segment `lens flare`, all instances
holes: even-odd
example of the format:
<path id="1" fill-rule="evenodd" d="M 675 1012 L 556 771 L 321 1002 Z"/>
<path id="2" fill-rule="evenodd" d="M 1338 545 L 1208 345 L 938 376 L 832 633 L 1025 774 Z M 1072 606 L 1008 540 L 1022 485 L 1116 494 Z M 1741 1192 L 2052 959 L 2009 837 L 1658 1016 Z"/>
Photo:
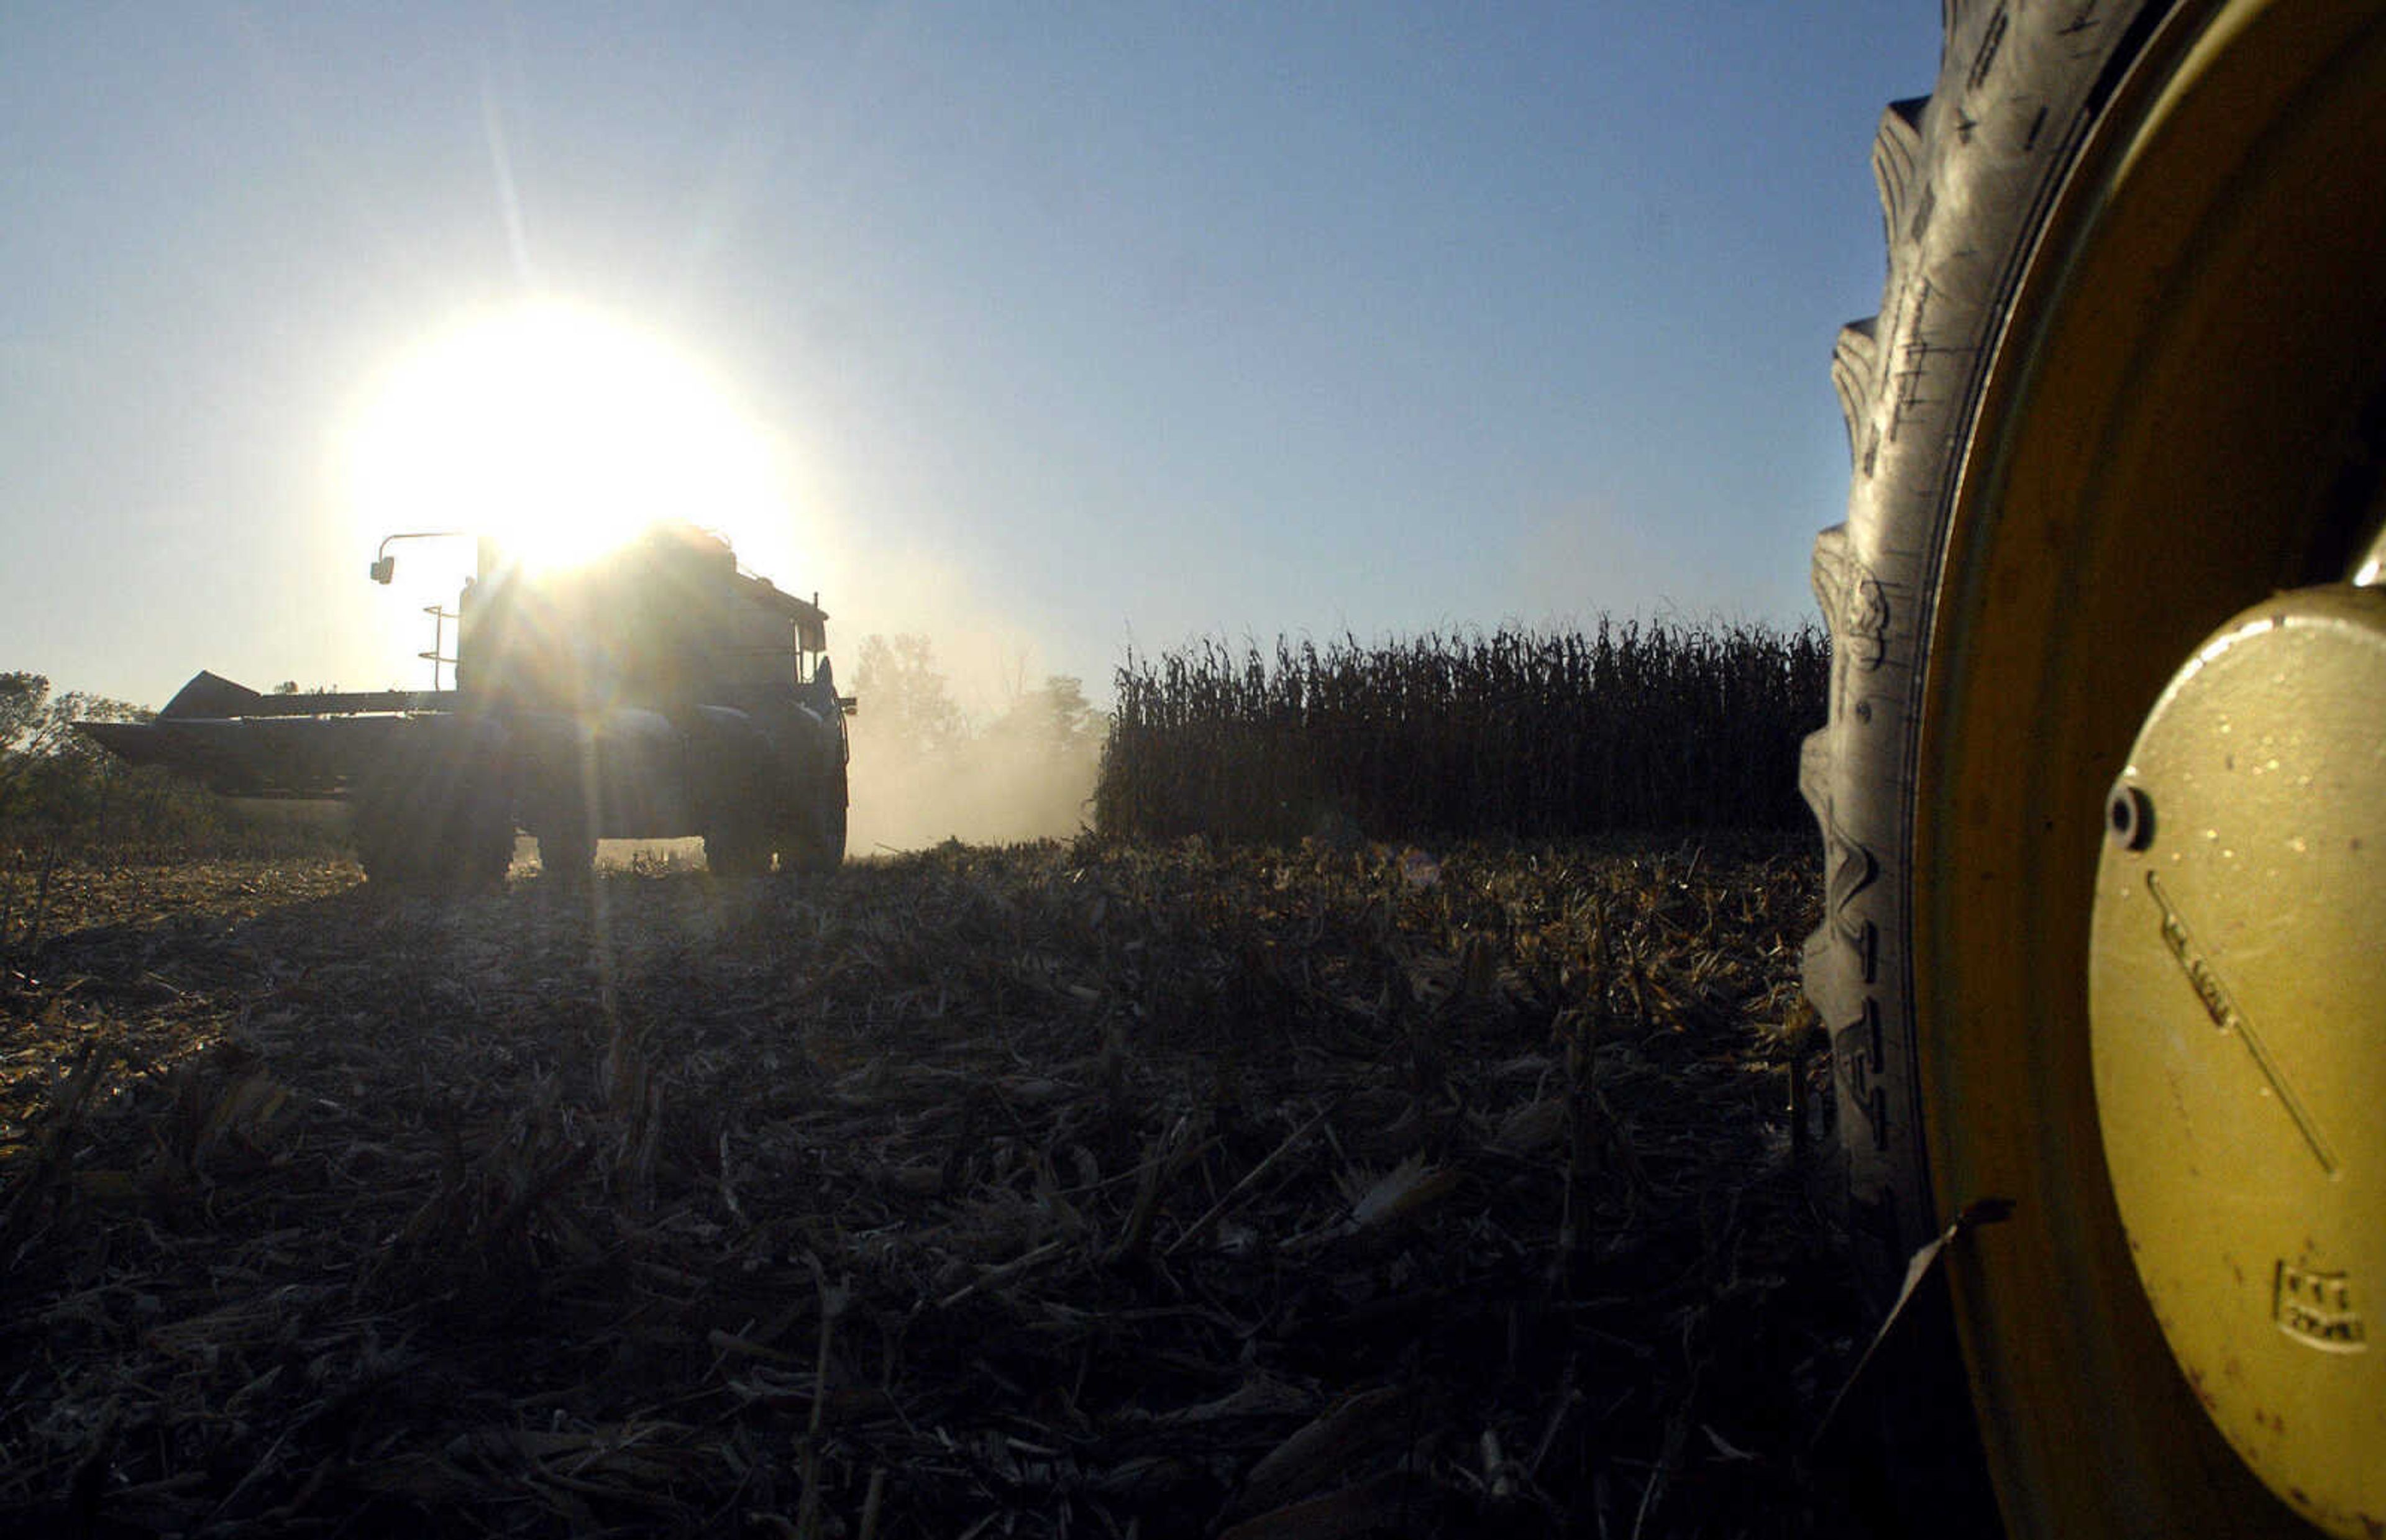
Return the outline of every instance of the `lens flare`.
<path id="1" fill-rule="evenodd" d="M 394 365 L 372 387 L 346 444 L 347 489 L 354 514 L 368 539 L 401 530 L 456 529 L 495 536 L 517 560 L 546 568 L 578 564 L 612 548 L 659 520 L 684 520 L 739 539 L 786 517 L 768 440 L 694 362 L 647 332 L 589 308 L 543 302 L 476 319 L 426 344 Z"/>

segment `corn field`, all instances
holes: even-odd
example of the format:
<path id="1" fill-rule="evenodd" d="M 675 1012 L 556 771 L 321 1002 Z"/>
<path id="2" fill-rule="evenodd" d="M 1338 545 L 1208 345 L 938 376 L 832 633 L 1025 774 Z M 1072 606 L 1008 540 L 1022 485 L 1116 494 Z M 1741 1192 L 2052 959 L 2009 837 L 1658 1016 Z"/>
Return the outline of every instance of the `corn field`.
<path id="1" fill-rule="evenodd" d="M 1099 824 L 1108 833 L 1286 840 L 1314 834 L 1557 837 L 1625 830 L 1800 828 L 1807 818 L 1795 788 L 1800 739 L 1823 719 L 1829 667 L 1827 636 L 1817 628 L 1641 626 L 1601 620 L 1594 631 L 1432 633 L 1369 648 L 1348 637 L 1324 648 L 1279 638 L 1271 656 L 1210 640 L 1153 658 L 1130 657 L 1115 675 L 1116 706 L 1094 803 Z"/>

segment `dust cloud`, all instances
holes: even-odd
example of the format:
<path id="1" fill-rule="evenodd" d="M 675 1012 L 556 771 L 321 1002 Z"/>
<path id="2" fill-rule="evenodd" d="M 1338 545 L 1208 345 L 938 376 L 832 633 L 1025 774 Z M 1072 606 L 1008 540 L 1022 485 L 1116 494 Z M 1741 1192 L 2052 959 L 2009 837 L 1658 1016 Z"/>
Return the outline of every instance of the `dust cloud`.
<path id="1" fill-rule="evenodd" d="M 903 756 L 898 746 L 891 757 L 857 720 L 851 774 L 848 855 L 857 858 L 925 847 L 953 838 L 966 844 L 999 844 L 1049 838 L 1069 839 L 1089 824 L 1098 758 L 1096 752 L 1059 761 L 1013 744 L 974 743 L 956 754 L 932 758 Z"/>
<path id="2" fill-rule="evenodd" d="M 938 664 L 935 643 L 923 635 L 864 637 L 853 672 L 839 674 L 860 702 L 849 724 L 852 739 L 848 854 L 858 857 L 920 848 L 952 839 L 972 845 L 1072 837 L 1091 822 L 1093 791 L 1108 720 L 1086 701 L 1080 679 L 1049 675 L 1035 685 L 1017 676 L 992 702 L 965 707 Z"/>

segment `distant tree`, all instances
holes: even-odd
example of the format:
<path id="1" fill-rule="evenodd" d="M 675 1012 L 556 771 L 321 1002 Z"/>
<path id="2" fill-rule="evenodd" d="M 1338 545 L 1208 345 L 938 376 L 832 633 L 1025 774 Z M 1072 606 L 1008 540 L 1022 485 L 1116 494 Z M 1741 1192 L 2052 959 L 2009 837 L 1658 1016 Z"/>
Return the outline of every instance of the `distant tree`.
<path id="1" fill-rule="evenodd" d="M 0 817 L 60 822 L 73 820 L 90 808 L 104 807 L 119 767 L 113 757 L 72 728 L 78 720 L 123 721 L 146 720 L 152 713 L 126 702 L 73 690 L 53 697 L 46 677 L 25 671 L 0 672 Z"/>
<path id="2" fill-rule="evenodd" d="M 1074 760 L 1092 754 L 1099 745 L 1103 727 L 1085 695 L 1081 678 L 1050 674 L 1038 688 L 1022 693 L 989 731 L 990 737 L 1018 748 L 1039 752 L 1056 760 Z"/>
<path id="3" fill-rule="evenodd" d="M 50 688 L 48 680 L 43 675 L 20 671 L 0 672 L 0 756 L 11 755 L 38 730 Z"/>
<path id="4" fill-rule="evenodd" d="M 948 680 L 936 669 L 932 644 L 925 636 L 905 633 L 891 638 L 873 633 L 862 641 L 854 688 L 860 701 L 858 730 L 905 758 L 946 755 L 967 739 L 970 724 L 952 698 Z"/>
<path id="5" fill-rule="evenodd" d="M 154 713 L 130 703 L 81 691 L 70 691 L 52 698 L 49 681 L 43 675 L 21 671 L 0 673 L 0 754 L 22 753 L 36 756 L 97 753 L 71 726 L 78 720 L 134 721 L 148 720 Z"/>
<path id="6" fill-rule="evenodd" d="M 1048 675 L 1040 691 L 1035 694 L 1048 722 L 1049 733 L 1058 752 L 1070 755 L 1083 753 L 1099 744 L 1102 726 L 1085 695 L 1082 678 L 1075 676 Z"/>

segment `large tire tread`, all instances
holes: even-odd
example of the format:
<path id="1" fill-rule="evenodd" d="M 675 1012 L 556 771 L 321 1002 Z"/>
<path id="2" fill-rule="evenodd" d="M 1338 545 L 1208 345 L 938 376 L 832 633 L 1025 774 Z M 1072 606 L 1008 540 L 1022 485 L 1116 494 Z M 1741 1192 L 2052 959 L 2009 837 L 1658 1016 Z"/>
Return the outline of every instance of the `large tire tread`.
<path id="1" fill-rule="evenodd" d="M 455 723 L 409 723 L 391 732 L 379 760 L 359 776 L 351 799 L 351 823 L 359 859 L 369 882 L 383 889 L 448 895 L 489 892 L 501 887 L 510 865 L 515 833 L 501 762 L 491 747 Z"/>
<path id="2" fill-rule="evenodd" d="M 1880 314 L 1841 329 L 1830 369 L 1848 431 L 1852 473 L 1848 519 L 1817 536 L 1812 582 L 1835 647 L 1828 723 L 1805 743 L 1800 781 L 1824 842 L 1826 917 L 1805 950 L 1806 989 L 1832 1042 L 1839 1120 L 1861 1266 L 1879 1294 L 1894 1290 L 1907 1254 L 1935 1233 L 1913 1045 L 1908 821 L 1922 670 L 1948 510 L 1985 370 L 2030 240 L 2097 107 L 2166 5 L 2044 7 L 1949 4 L 1940 80 L 1932 95 L 1893 102 L 1880 115 L 1871 154 L 1889 260 Z"/>
<path id="3" fill-rule="evenodd" d="M 1948 519 L 1988 368 L 2033 237 L 2103 97 L 2167 4 L 2033 7 L 1957 1 L 1945 6 L 1941 62 L 1933 94 L 1890 103 L 1878 119 L 1869 160 L 1879 196 L 1887 268 L 1879 314 L 1842 327 L 1832 349 L 1829 372 L 1847 428 L 1852 470 L 1847 519 L 1816 537 L 1811 579 L 1834 646 L 1827 723 L 1804 742 L 1799 779 L 1824 845 L 1825 915 L 1803 952 L 1805 989 L 1827 1036 L 1834 1075 L 1836 1146 L 1827 1169 L 1860 1281 L 1883 1308 L 1896 1294 L 1909 1257 L 1936 1233 L 1908 947 L 1915 905 L 1911 826 L 1924 665 Z M 1883 1428 L 1893 1506 L 1941 1534 L 1996 1526 L 1943 1285 L 1934 1283 L 1876 1366 L 1870 1400 Z"/>

